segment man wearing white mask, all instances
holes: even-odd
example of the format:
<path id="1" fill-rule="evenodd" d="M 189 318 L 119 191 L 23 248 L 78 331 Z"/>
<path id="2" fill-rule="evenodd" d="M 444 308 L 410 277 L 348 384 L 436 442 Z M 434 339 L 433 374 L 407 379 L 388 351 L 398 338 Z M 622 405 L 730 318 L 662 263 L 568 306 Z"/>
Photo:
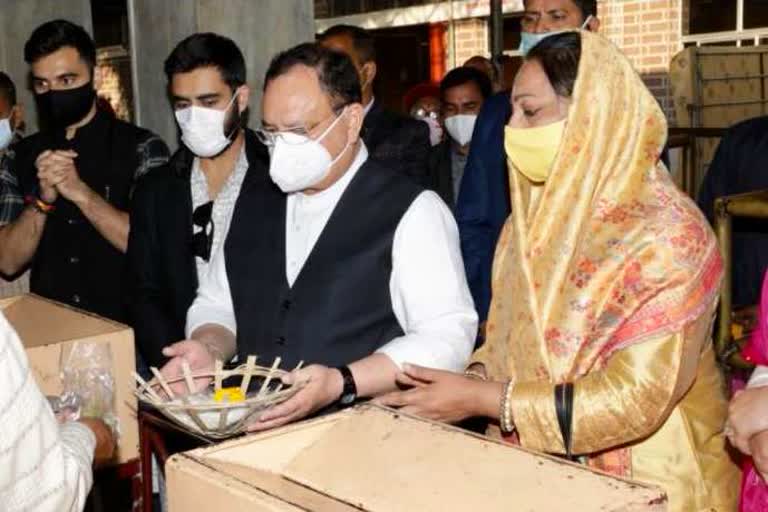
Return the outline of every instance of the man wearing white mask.
<path id="1" fill-rule="evenodd" d="M 164 350 L 172 359 L 161 371 L 167 375 L 178 375 L 185 360 L 195 369 L 212 368 L 215 360 L 256 353 L 265 365 L 280 355 L 284 367 L 291 368 L 303 360 L 306 366 L 283 380 L 307 383 L 293 398 L 253 419 L 251 430 L 269 429 L 332 407 L 353 404 L 357 398 L 368 397 L 396 388 L 395 376 L 405 363 L 462 370 L 471 352 L 477 321 L 463 272 L 456 225 L 449 210 L 434 192 L 426 191 L 405 176 L 370 157 L 360 135 L 364 112 L 358 76 L 350 59 L 345 54 L 307 42 L 275 56 L 267 72 L 262 108 L 263 128 L 259 133 L 271 151 L 269 174 L 277 187 L 255 184 L 242 191 L 226 243 L 217 252 L 187 317 L 187 339 Z"/>
<path id="2" fill-rule="evenodd" d="M 442 107 L 442 113 L 445 129 L 449 136 L 440 144 L 433 149 L 430 160 L 430 174 L 432 181 L 432 187 L 450 207 L 454 208 L 460 189 L 476 119 L 486 98 L 492 94 L 492 85 L 488 76 L 483 72 L 473 67 L 463 66 L 451 70 L 440 83 L 440 92 Z"/>
<path id="3" fill-rule="evenodd" d="M 249 97 L 244 58 L 236 44 L 228 38 L 210 33 L 193 34 L 179 43 L 165 62 L 169 93 L 177 122 L 180 128 L 182 145 L 167 166 L 150 173 L 138 187 L 132 211 L 128 255 L 132 287 L 130 300 L 133 324 L 139 351 L 149 365 L 160 367 L 165 361 L 161 350 L 168 344 L 183 338 L 186 313 L 194 298 L 198 283 L 208 270 L 211 256 L 224 242 L 234 208 L 243 186 L 257 178 L 267 183 L 268 151 L 253 132 L 243 126 Z"/>
<path id="4" fill-rule="evenodd" d="M 4 155 L 7 147 L 13 143 L 18 142 L 22 137 L 23 113 L 21 107 L 17 102 L 16 88 L 13 82 L 6 73 L 0 71 L 0 160 Z"/>

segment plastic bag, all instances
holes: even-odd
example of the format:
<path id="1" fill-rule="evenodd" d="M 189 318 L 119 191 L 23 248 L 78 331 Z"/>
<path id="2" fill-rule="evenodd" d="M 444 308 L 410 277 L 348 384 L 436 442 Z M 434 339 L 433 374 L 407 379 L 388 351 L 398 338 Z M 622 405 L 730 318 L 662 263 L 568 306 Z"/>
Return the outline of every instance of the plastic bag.
<path id="1" fill-rule="evenodd" d="M 63 390 L 60 399 L 62 404 L 77 404 L 79 412 L 78 417 L 89 417 L 101 419 L 112 428 L 113 432 L 117 435 L 118 427 L 114 403 L 114 379 L 112 373 L 112 358 L 111 349 L 109 343 L 75 342 L 67 355 L 62 352 L 60 366 Z"/>
<path id="2" fill-rule="evenodd" d="M 65 423 L 71 421 L 76 421 L 80 418 L 81 402 L 80 397 L 73 393 L 69 393 L 65 396 L 46 396 L 47 399 L 56 419 L 60 423 Z"/>

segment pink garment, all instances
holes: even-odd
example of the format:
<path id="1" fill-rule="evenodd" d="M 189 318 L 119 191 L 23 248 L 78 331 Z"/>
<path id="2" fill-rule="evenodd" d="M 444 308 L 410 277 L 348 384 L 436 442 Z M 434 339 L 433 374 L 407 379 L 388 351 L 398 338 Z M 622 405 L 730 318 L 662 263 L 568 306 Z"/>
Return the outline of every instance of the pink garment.
<path id="1" fill-rule="evenodd" d="M 761 301 L 758 307 L 757 318 L 757 325 L 748 344 L 744 348 L 742 354 L 749 361 L 757 365 L 768 365 L 768 272 L 766 272 L 763 282 L 761 297 Z"/>
<path id="2" fill-rule="evenodd" d="M 749 342 L 744 348 L 742 354 L 749 361 L 757 365 L 768 365 L 768 272 L 766 272 L 761 293 L 761 301 L 758 311 L 756 328 Z M 768 486 L 753 466 L 751 458 L 745 456 L 739 512 L 762 512 L 768 510 Z"/>

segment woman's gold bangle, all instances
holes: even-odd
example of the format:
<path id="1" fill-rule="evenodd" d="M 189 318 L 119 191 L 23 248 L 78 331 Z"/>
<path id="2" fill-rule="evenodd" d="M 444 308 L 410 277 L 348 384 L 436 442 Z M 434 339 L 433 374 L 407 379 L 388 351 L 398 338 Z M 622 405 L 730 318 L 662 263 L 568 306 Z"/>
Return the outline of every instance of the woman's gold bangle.
<path id="1" fill-rule="evenodd" d="M 500 412 L 499 417 L 501 430 L 505 433 L 510 433 L 514 431 L 514 426 L 510 404 L 511 400 L 511 394 L 514 387 L 514 382 L 511 378 L 505 384 L 502 392 L 502 396 L 500 404 Z"/>
<path id="2" fill-rule="evenodd" d="M 485 375 L 479 372 L 474 370 L 469 369 L 464 372 L 464 374 L 466 377 L 479 380 L 486 381 L 487 379 Z"/>

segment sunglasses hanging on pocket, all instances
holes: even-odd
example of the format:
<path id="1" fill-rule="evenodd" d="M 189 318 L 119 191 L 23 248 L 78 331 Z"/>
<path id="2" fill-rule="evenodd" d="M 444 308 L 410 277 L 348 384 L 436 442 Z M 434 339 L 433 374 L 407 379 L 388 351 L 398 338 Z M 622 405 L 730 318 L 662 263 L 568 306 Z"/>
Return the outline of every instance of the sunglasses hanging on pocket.
<path id="1" fill-rule="evenodd" d="M 213 201 L 210 201 L 197 207 L 193 212 L 192 218 L 194 226 L 201 229 L 193 235 L 192 242 L 192 251 L 194 255 L 201 258 L 207 262 L 210 260 L 215 226 L 212 217 Z"/>

